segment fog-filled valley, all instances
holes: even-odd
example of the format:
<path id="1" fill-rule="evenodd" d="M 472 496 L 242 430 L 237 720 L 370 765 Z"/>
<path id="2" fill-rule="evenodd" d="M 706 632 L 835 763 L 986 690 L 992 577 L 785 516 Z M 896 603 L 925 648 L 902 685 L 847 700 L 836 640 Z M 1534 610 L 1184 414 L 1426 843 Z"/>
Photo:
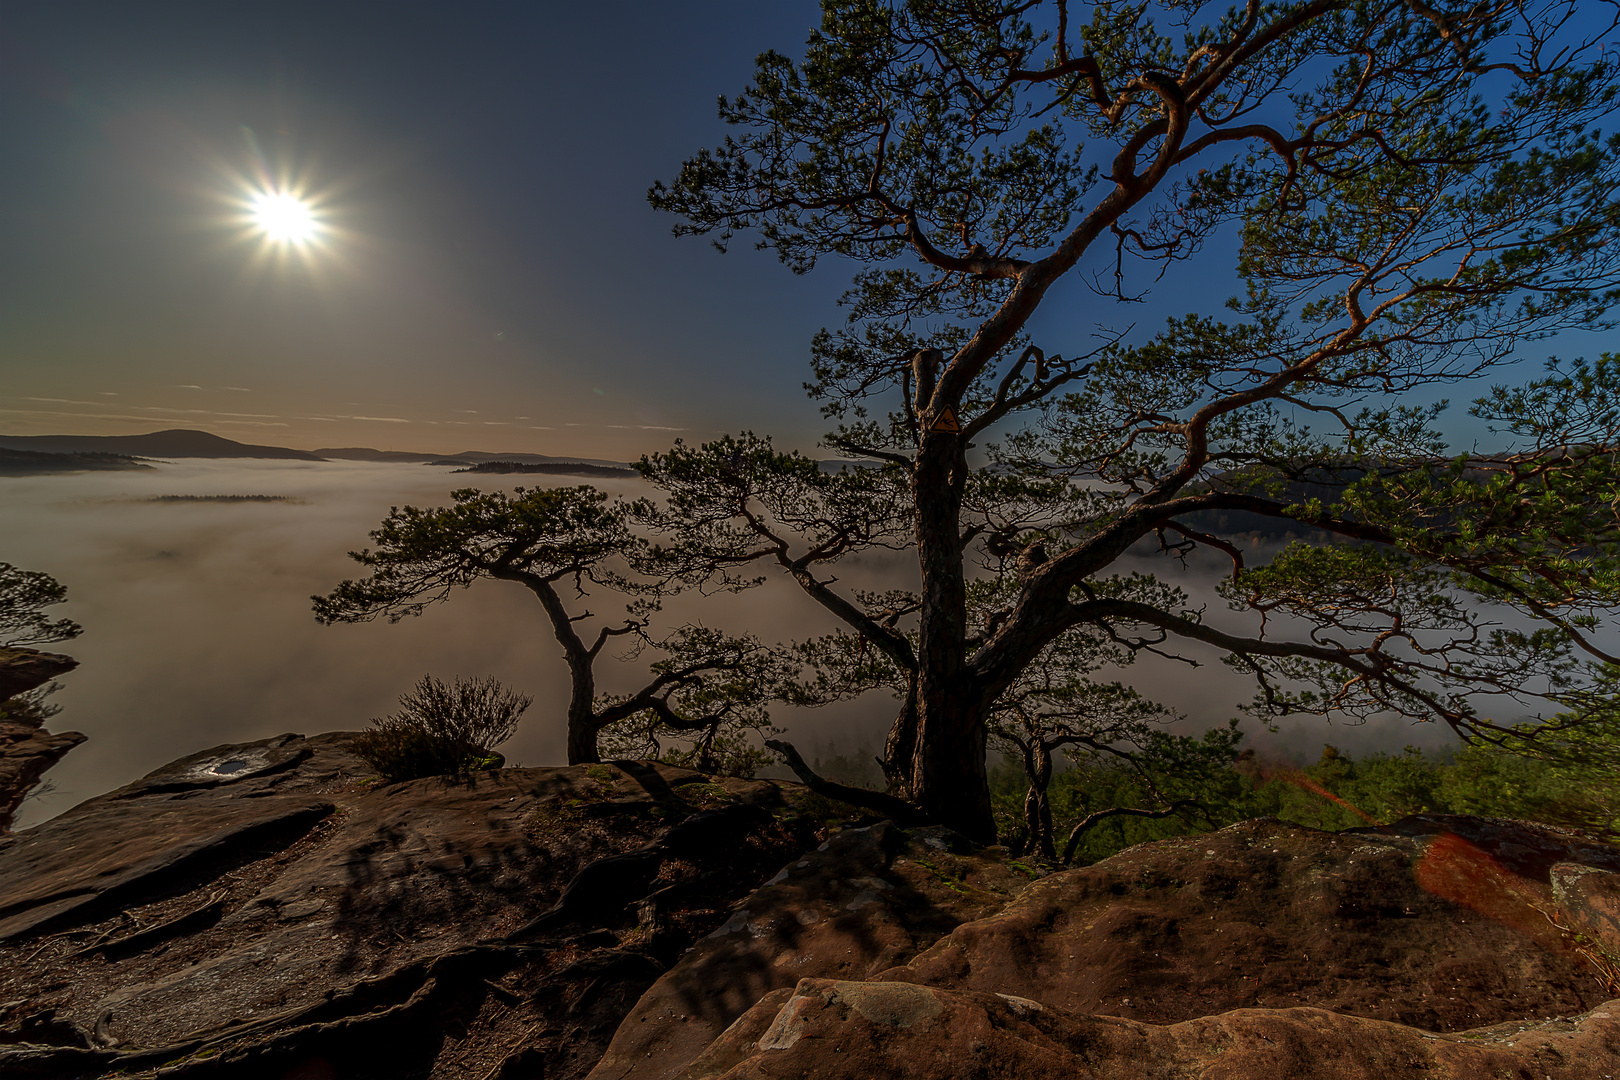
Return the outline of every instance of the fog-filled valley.
<path id="1" fill-rule="evenodd" d="M 444 505 L 451 490 L 472 482 L 486 489 L 577 482 L 555 477 L 463 477 L 425 465 L 184 459 L 145 470 L 0 480 L 0 561 L 51 574 L 68 587 L 68 602 L 51 611 L 83 624 L 83 636 L 52 647 L 81 661 L 52 700 L 63 708 L 54 729 L 83 731 L 90 739 L 51 771 L 47 787 L 24 804 L 18 823 L 24 828 L 196 749 L 279 734 L 358 729 L 395 708 L 398 696 L 422 675 L 492 675 L 536 699 L 515 736 L 501 748 L 510 763 L 562 764 L 567 672 L 535 599 L 517 585 L 483 581 L 414 619 L 322 628 L 312 617 L 309 598 L 363 572 L 344 553 L 360 547 L 392 505 Z M 790 584 L 774 579 L 740 595 L 680 596 L 665 605 L 663 624 L 694 621 L 782 641 L 832 629 L 832 622 Z M 1125 674 L 1132 683 L 1185 713 L 1191 731 L 1234 717 L 1253 686 L 1208 655 L 1197 669 L 1149 657 Z M 1353 727 L 1304 717 L 1286 720 L 1275 734 L 1248 720 L 1251 744 L 1275 758 L 1313 761 L 1325 741 L 1355 752 L 1453 743 L 1444 728 L 1393 721 Z M 893 713 L 890 700 L 873 697 L 817 711 L 777 707 L 772 718 L 810 756 L 878 748 Z M 841 562 L 836 573 L 846 586 L 904 585 L 915 575 L 906 553 Z M 647 663 L 606 660 L 598 665 L 602 691 L 628 689 Z M 1219 621 L 1225 615 L 1203 576 L 1185 572 L 1181 579 Z M 623 609 L 616 597 L 598 594 L 579 609 L 610 617 Z M 630 495 L 651 494 L 640 481 L 594 481 L 603 490 Z M 269 501 L 212 501 L 162 496 L 275 496 Z M 1151 569 L 1170 573 L 1167 560 L 1152 559 Z"/>

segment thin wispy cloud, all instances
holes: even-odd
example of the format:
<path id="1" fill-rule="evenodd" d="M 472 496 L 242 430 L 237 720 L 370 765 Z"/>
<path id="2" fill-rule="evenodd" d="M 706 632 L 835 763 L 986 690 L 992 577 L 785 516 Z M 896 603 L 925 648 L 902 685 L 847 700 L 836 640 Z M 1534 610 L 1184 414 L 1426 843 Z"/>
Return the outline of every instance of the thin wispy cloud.
<path id="1" fill-rule="evenodd" d="M 274 414 L 246 414 L 234 412 L 200 409 L 185 409 L 155 406 L 129 406 L 143 411 L 183 415 L 199 415 L 251 419 L 282 419 Z"/>
<path id="2" fill-rule="evenodd" d="M 578 422 L 566 422 L 564 426 L 569 428 L 578 427 L 594 427 L 611 430 L 671 431 L 675 432 L 688 431 L 688 428 L 680 427 L 653 425 L 635 425 L 619 424 L 589 425 Z"/>
<path id="3" fill-rule="evenodd" d="M 209 408 L 175 408 L 165 405 L 124 405 L 144 413 L 167 413 L 171 416 L 222 416 L 233 419 L 283 419 L 273 413 L 235 413 Z M 10 399 L 14 402 L 38 402 L 42 405 L 82 405 L 88 408 L 102 408 L 106 402 L 79 402 L 73 398 L 51 397 L 20 397 Z M 87 419 L 105 419 L 100 416 L 92 416 L 87 413 L 65 413 L 53 410 L 39 410 L 39 416 L 83 416 Z M 145 416 L 129 416 L 124 419 L 152 419 Z"/>
<path id="4" fill-rule="evenodd" d="M 131 422 L 149 425 L 159 421 L 150 415 L 111 414 L 40 409 L 20 409 L 0 408 L 0 414 L 32 417 L 36 418 L 55 417 L 77 420 L 106 420 Z M 266 427 L 289 427 L 286 422 L 243 419 L 223 419 L 218 421 L 196 420 L 190 422 L 206 426 L 226 424 Z"/>
<path id="5" fill-rule="evenodd" d="M 274 427 L 285 428 L 290 426 L 287 422 L 281 421 L 272 422 L 238 419 L 222 419 L 214 422 L 216 426 L 241 426 L 264 427 Z"/>
<path id="6" fill-rule="evenodd" d="M 282 420 L 280 416 L 273 414 L 248 414 L 215 410 L 127 404 L 126 407 L 137 411 L 192 416 L 213 416 L 244 419 L 271 420 Z M 25 396 L 11 400 L 16 400 L 50 404 L 62 404 L 98 408 L 102 407 L 107 403 L 45 397 Z M 85 414 L 67 413 L 51 413 L 55 415 L 79 416 Z"/>
<path id="7" fill-rule="evenodd" d="M 29 401 L 33 402 L 59 404 L 67 404 L 98 407 L 106 403 L 100 403 L 58 398 L 25 396 L 11 400 Z"/>

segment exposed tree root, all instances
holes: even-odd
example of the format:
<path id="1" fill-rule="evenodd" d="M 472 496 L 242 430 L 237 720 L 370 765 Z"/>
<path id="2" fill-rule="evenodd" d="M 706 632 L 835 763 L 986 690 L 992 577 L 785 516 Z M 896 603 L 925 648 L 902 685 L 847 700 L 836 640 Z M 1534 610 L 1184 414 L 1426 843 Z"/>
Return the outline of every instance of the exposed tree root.
<path id="1" fill-rule="evenodd" d="M 890 794 L 841 784 L 821 777 L 812 770 L 792 744 L 779 740 L 766 740 L 765 745 L 783 755 L 786 764 L 805 785 L 817 794 L 876 812 L 892 819 L 901 826 L 914 826 L 928 823 L 928 818 L 914 805 Z"/>

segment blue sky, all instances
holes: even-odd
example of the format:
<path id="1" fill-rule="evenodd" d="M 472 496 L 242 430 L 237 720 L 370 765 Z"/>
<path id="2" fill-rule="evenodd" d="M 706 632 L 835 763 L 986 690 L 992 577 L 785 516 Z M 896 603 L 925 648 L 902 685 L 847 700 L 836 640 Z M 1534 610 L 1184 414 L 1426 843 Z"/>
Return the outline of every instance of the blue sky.
<path id="1" fill-rule="evenodd" d="M 508 449 L 623 457 L 741 425 L 778 431 L 793 443 L 813 443 L 820 421 L 800 390 L 810 334 L 836 317 L 837 276 L 800 280 L 745 246 L 724 259 L 699 240 L 678 241 L 645 201 L 646 188 L 720 133 L 714 97 L 742 88 L 760 49 L 797 50 L 818 14 L 813 3 L 217 4 L 143 3 L 6 5 L 0 17 L 0 323 L 0 433 L 125 433 L 174 426 L 202 427 L 237 439 L 306 447 L 362 444 L 435 450 Z M 324 200 L 328 243 L 299 257 L 269 257 L 240 227 L 238 202 L 258 174 L 290 178 Z"/>
<path id="2" fill-rule="evenodd" d="M 723 135 L 713 101 L 743 88 L 762 49 L 798 54 L 819 8 L 808 0 L 660 2 L 342 2 L 249 4 L 56 0 L 0 7 L 0 339 L 0 434 L 129 433 L 181 426 L 296 448 L 356 445 L 432 451 L 507 450 L 629 459 L 670 444 L 746 429 L 775 434 L 781 444 L 811 450 L 824 426 L 802 391 L 811 334 L 841 320 L 835 302 L 849 275 L 832 261 L 800 278 L 741 241 L 723 258 L 701 239 L 677 239 L 644 199 L 647 186 Z M 1239 287 L 1220 243 L 1123 311 L 1072 281 L 1031 324 L 1057 352 L 1083 352 L 1094 324 L 1135 322 L 1142 334 L 1193 308 L 1212 311 Z M 242 227 L 242 199 L 263 180 L 293 183 L 320 200 L 328 235 L 318 250 L 270 252 Z M 1592 353 L 1604 343 L 1582 338 L 1562 351 Z M 1111 271 L 1108 251 L 1081 269 Z"/>

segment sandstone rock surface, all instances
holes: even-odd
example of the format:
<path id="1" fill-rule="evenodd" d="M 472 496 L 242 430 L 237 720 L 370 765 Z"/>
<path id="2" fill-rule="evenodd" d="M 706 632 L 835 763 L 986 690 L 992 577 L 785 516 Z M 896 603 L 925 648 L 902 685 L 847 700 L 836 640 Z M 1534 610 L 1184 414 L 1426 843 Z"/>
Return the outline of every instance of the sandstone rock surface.
<path id="1" fill-rule="evenodd" d="M 743 1016 L 682 1074 L 684 1080 L 758 1080 L 787 1077 L 827 1080 L 940 1080 L 958 1077 L 1004 1077 L 1022 1080 L 1274 1080 L 1300 1078 L 1315 1080 L 1481 1080 L 1498 1077 L 1561 1080 L 1610 1080 L 1620 1059 L 1620 1001 L 1575 1018 L 1513 1023 L 1451 1035 L 1313 1008 L 1241 1009 L 1159 1026 L 1112 1016 L 1074 1013 L 1013 996 L 882 981 L 857 982 L 805 978 L 791 991 L 777 991 Z"/>
<path id="2" fill-rule="evenodd" d="M 580 1075 L 595 1063 L 619 1019 L 690 943 L 723 922 L 733 904 L 819 838 L 783 786 L 764 781 L 714 780 L 689 770 L 632 763 L 545 769 L 506 769 L 462 779 L 379 784 L 339 734 L 306 739 L 292 735 L 195 754 L 0 843 L 0 1076 L 15 1077 L 93 1076 L 108 1072 L 238 1078 L 298 1074 L 341 1077 Z"/>
<path id="3" fill-rule="evenodd" d="M 962 923 L 994 913 L 1029 884 L 1028 873 L 1008 864 L 1004 855 L 978 853 L 949 830 L 924 828 L 903 831 L 886 822 L 868 828 L 845 830 L 786 867 L 736 907 L 726 922 L 698 943 L 642 997 L 621 1026 L 589 1080 L 665 1080 L 678 1075 L 716 1037 L 764 995 L 812 976 L 861 980 L 905 960 Z"/>
<path id="4" fill-rule="evenodd" d="M 1087 868 L 1055 873 L 1033 884 L 999 914 L 959 927 L 915 960 L 874 977 L 1025 997 L 1064 1010 L 1170 1023 L 1237 1009 L 1315 1007 L 1437 1031 L 1458 1031 L 1533 1017 L 1582 1014 L 1610 996 L 1594 970 L 1549 919 L 1556 906 L 1549 872 L 1557 863 L 1620 871 L 1620 851 L 1561 830 L 1515 822 L 1428 815 L 1387 827 L 1328 834 L 1271 820 L 1251 821 L 1213 833 L 1142 845 Z"/>
<path id="5" fill-rule="evenodd" d="M 1517 822 L 1427 815 L 1383 828 L 1329 834 L 1264 819 L 1209 834 L 1142 845 L 1090 867 L 1055 873 L 1009 893 L 1002 910 L 966 920 L 903 964 L 833 967 L 834 949 L 811 958 L 795 990 L 783 985 L 806 948 L 768 933 L 747 933 L 741 910 L 732 923 L 740 955 L 779 974 L 745 984 L 770 990 L 701 1053 L 692 1055 L 693 1031 L 725 1016 L 718 988 L 702 994 L 704 972 L 727 973 L 727 951 L 706 940 L 654 985 L 621 1027 L 590 1080 L 696 1080 L 707 1077 L 900 1076 L 1222 1077 L 1237 1080 L 1306 1077 L 1620 1076 L 1620 1048 L 1611 1019 L 1620 1016 L 1619 989 L 1602 950 L 1620 953 L 1620 929 L 1607 920 L 1620 912 L 1620 850 L 1562 830 Z M 818 890 L 855 879 L 859 866 L 835 860 Z M 757 892 L 741 909 L 759 912 L 782 882 Z M 1580 1068 L 1535 1071 L 1562 1061 Z M 1456 1047 L 1490 1047 L 1484 1056 Z M 1520 1032 L 1541 1032 L 1521 1046 Z"/>
<path id="6" fill-rule="evenodd" d="M 44 773 L 87 737 L 77 732 L 50 733 L 42 728 L 42 718 L 14 710 L 3 712 L 3 704 L 8 699 L 40 687 L 77 666 L 77 661 L 66 655 L 16 648 L 0 648 L 0 836 L 9 833 L 16 810 L 26 796 L 39 782 Z"/>
<path id="7" fill-rule="evenodd" d="M 1266 820 L 1135 848 L 1090 867 L 1046 875 L 939 829 L 905 829 L 855 816 L 794 784 L 714 778 L 670 766 L 631 762 L 553 769 L 502 769 L 459 780 L 379 784 L 338 735 L 286 736 L 199 752 L 0 843 L 0 1076 L 21 1080 L 108 1076 L 233 1080 L 698 1080 L 713 1077 L 1153 1077 L 1226 1080 L 1521 1077 L 1583 1080 L 1620 1076 L 1620 852 L 1571 832 L 1516 822 L 1428 816 L 1332 835 Z"/>

